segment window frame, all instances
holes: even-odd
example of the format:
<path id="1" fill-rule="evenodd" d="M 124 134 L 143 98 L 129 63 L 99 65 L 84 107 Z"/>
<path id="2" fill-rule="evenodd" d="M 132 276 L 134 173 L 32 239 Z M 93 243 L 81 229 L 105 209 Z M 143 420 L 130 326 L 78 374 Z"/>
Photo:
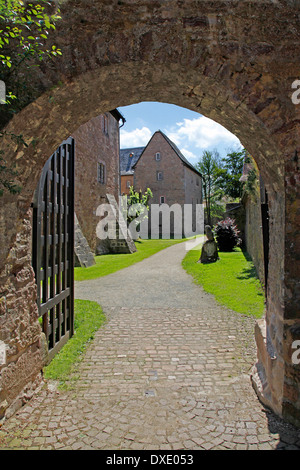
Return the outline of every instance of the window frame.
<path id="1" fill-rule="evenodd" d="M 164 177 L 163 179 L 163 171 L 157 171 L 156 174 L 156 180 L 159 181 L 163 181 Z M 161 175 L 161 178 L 159 178 L 159 175 Z"/>
<path id="2" fill-rule="evenodd" d="M 106 135 L 108 135 L 108 116 L 104 114 L 103 117 L 103 133 Z"/>
<path id="3" fill-rule="evenodd" d="M 106 184 L 106 164 L 103 162 L 97 162 L 97 182 L 100 184 Z"/>

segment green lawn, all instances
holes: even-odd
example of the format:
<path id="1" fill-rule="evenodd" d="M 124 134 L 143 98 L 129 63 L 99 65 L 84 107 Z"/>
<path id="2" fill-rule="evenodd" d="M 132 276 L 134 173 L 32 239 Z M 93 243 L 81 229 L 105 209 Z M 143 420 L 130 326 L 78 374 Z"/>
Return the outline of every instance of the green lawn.
<path id="1" fill-rule="evenodd" d="M 102 326 L 106 319 L 99 304 L 95 302 L 82 300 L 75 300 L 75 319 L 74 326 L 75 334 L 64 346 L 61 350 L 54 358 L 48 366 L 44 368 L 44 377 L 47 379 L 58 380 L 60 389 L 64 389 L 71 388 L 72 385 L 77 378 L 76 373 L 76 366 L 82 358 L 88 344 L 93 338 L 96 331 Z"/>
<path id="2" fill-rule="evenodd" d="M 207 293 L 213 294 L 218 302 L 226 307 L 239 313 L 250 315 L 260 318 L 264 313 L 265 308 L 264 299 L 265 301 L 264 293 L 259 280 L 257 277 L 255 268 L 249 256 L 237 247 L 233 252 L 219 252 L 220 259 L 216 263 L 206 264 L 197 263 L 200 257 L 201 244 L 199 250 L 192 250 L 187 253 L 182 263 L 185 270 L 194 277 L 194 282 L 201 285 Z"/>
<path id="3" fill-rule="evenodd" d="M 130 254 L 126 254 L 106 255 L 96 256 L 96 264 L 88 268 L 80 268 L 82 267 L 75 268 L 75 281 L 91 280 L 100 277 L 102 277 L 132 265 L 170 246 L 185 241 L 183 240 L 140 240 L 135 243 L 137 250 L 137 252 Z"/>

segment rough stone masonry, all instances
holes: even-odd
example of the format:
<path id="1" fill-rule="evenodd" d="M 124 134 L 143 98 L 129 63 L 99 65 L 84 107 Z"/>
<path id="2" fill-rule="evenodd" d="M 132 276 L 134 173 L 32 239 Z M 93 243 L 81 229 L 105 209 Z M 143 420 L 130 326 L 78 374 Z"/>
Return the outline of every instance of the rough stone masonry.
<path id="1" fill-rule="evenodd" d="M 13 144 L 8 137 L 1 142 L 8 162 L 17 165 L 22 192 L 19 196 L 7 194 L 1 199 L 0 218 L 0 340 L 6 344 L 6 363 L 0 366 L 0 416 L 7 415 L 31 395 L 31 390 L 40 383 L 43 360 L 43 339 L 38 322 L 35 302 L 36 288 L 31 262 L 31 248 L 28 217 L 32 196 L 45 161 L 65 138 L 69 137 L 81 124 L 106 111 L 146 100 L 166 102 L 189 108 L 217 121 L 239 137 L 242 143 L 253 156 L 266 183 L 270 207 L 270 233 L 269 278 L 266 319 L 256 329 L 258 360 L 253 376 L 259 396 L 279 415 L 296 424 L 300 425 L 300 366 L 292 363 L 293 343 L 300 338 L 300 291 L 299 287 L 300 261 L 299 135 L 300 107 L 292 102 L 292 84 L 300 77 L 299 44 L 300 6 L 298 0 L 254 1 L 145 0 L 65 0 L 61 6 L 61 20 L 49 37 L 62 51 L 62 57 L 54 61 L 46 60 L 30 74 L 30 95 L 22 97 L 24 108 L 12 118 L 4 106 L 0 106 L 0 121 L 7 132 L 22 134 L 29 147 Z"/>

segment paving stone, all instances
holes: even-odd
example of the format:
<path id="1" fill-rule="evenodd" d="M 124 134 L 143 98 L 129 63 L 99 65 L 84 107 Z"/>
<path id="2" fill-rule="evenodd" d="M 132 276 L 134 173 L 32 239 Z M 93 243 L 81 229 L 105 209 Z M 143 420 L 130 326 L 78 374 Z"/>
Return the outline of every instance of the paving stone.
<path id="1" fill-rule="evenodd" d="M 0 448 L 43 449 L 149 449 L 153 450 L 206 449 L 243 449 L 256 450 L 284 448 L 291 450 L 300 449 L 300 432 L 264 409 L 250 384 L 249 371 L 256 360 L 256 349 L 254 341 L 254 319 L 237 314 L 218 305 L 211 296 L 203 292 L 181 268 L 181 260 L 185 253 L 184 247 L 177 245 L 127 269 L 93 282 L 76 285 L 77 297 L 95 300 L 102 304 L 108 320 L 104 327 L 97 332 L 76 372 L 79 378 L 72 391 L 59 391 L 46 387 L 14 416 L 3 424 L 0 433 Z M 140 297 L 132 289 L 132 279 L 137 279 L 148 288 L 139 289 Z M 159 276 L 155 269 L 158 259 L 160 263 Z M 149 285 L 149 272 L 154 274 Z M 178 294 L 174 286 L 182 286 Z"/>

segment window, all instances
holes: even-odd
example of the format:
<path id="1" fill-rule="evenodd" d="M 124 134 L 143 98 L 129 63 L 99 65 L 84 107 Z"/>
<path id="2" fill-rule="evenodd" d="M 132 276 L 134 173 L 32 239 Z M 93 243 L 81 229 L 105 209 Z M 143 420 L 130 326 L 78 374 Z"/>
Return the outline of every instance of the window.
<path id="1" fill-rule="evenodd" d="M 106 134 L 108 134 L 108 117 L 105 115 L 103 115 L 103 132 Z"/>
<path id="2" fill-rule="evenodd" d="M 105 164 L 101 163 L 98 163 L 98 175 L 97 173 L 98 182 L 101 184 L 105 184 Z"/>
<path id="3" fill-rule="evenodd" d="M 161 160 L 161 156 L 160 152 L 157 152 L 155 156 L 156 161 L 160 161 Z"/>
<path id="4" fill-rule="evenodd" d="M 160 196 L 160 204 L 164 204 L 165 202 L 165 196 Z"/>
<path id="5" fill-rule="evenodd" d="M 163 172 L 159 171 L 157 171 L 157 181 L 162 181 L 163 179 Z"/>

